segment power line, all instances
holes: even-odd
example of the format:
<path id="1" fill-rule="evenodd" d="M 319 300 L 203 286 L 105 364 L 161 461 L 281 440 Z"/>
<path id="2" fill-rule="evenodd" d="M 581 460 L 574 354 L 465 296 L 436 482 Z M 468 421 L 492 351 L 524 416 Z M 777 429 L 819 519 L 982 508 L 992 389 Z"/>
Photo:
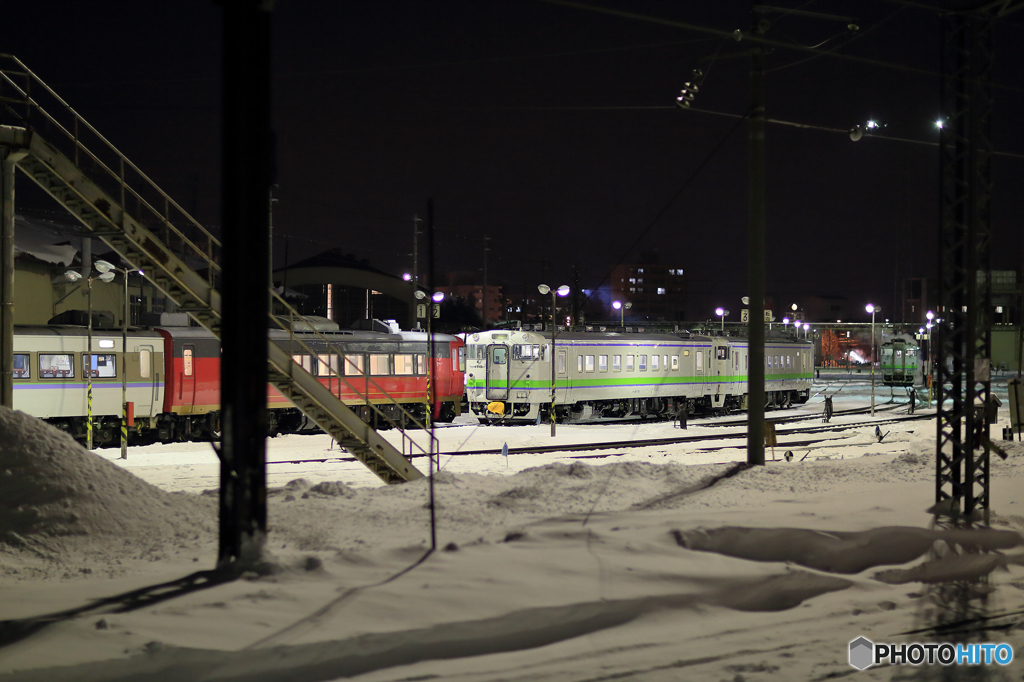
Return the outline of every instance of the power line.
<path id="1" fill-rule="evenodd" d="M 931 70 L 864 57 L 838 53 L 806 46 L 788 43 L 746 33 L 716 29 L 685 22 L 597 6 L 573 0 L 538 0 L 541 2 L 633 20 L 645 22 L 713 35 L 722 38 L 732 38 L 770 47 L 806 52 L 860 64 L 883 68 L 936 78 L 943 78 L 942 74 Z M 993 83 L 991 88 L 1024 93 L 1024 88 Z"/>

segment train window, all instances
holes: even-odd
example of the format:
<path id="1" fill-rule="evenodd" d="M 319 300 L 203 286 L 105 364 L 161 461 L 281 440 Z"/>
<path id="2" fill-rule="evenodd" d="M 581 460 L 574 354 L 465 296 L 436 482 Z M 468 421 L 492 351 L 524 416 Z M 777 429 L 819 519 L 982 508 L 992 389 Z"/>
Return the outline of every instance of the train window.
<path id="1" fill-rule="evenodd" d="M 716 355 L 717 359 L 722 360 L 729 358 L 729 347 L 725 346 L 721 346 L 716 349 Z"/>
<path id="2" fill-rule="evenodd" d="M 149 378 L 151 374 L 151 355 L 152 351 L 148 349 L 140 349 L 139 360 L 139 369 L 141 378 Z"/>
<path id="3" fill-rule="evenodd" d="M 184 376 L 193 376 L 193 353 L 192 349 L 183 349 L 183 358 Z"/>
<path id="4" fill-rule="evenodd" d="M 564 350 L 560 350 L 557 355 L 557 373 L 563 375 L 567 373 L 567 352 Z"/>
<path id="5" fill-rule="evenodd" d="M 703 351 L 699 349 L 696 353 L 695 365 L 697 373 L 703 373 L 704 370 L 703 365 Z"/>
<path id="6" fill-rule="evenodd" d="M 612 370 L 616 372 L 621 371 L 621 355 L 614 355 L 612 358 Z"/>
<path id="7" fill-rule="evenodd" d="M 580 373 L 583 371 L 583 356 L 579 355 L 577 357 L 577 372 Z"/>
<path id="8" fill-rule="evenodd" d="M 411 375 L 415 374 L 414 357 L 412 354 L 397 354 L 394 356 L 395 368 L 395 375 Z"/>
<path id="9" fill-rule="evenodd" d="M 626 372 L 630 372 L 634 370 L 634 355 L 626 355 Z"/>
<path id="10" fill-rule="evenodd" d="M 416 369 L 415 373 L 418 375 L 426 375 L 428 372 L 427 362 L 426 358 L 427 358 L 426 354 L 416 354 L 415 357 Z M 459 361 L 463 362 L 462 363 L 463 372 L 465 367 L 464 358 L 462 358 L 460 353 Z M 453 357 L 453 366 L 456 361 Z"/>
<path id="11" fill-rule="evenodd" d="M 674 354 L 671 358 L 671 369 L 674 371 L 679 369 L 679 356 Z"/>
<path id="12" fill-rule="evenodd" d="M 40 353 L 38 356 L 39 360 L 39 374 L 40 378 L 74 378 L 74 372 L 71 354 L 44 354 Z"/>
<path id="13" fill-rule="evenodd" d="M 507 355 L 508 349 L 504 346 L 492 346 L 491 357 L 491 361 L 495 364 L 507 364 Z"/>
<path id="14" fill-rule="evenodd" d="M 780 367 L 780 361 L 779 356 L 774 356 L 774 364 L 776 368 Z"/>
<path id="15" fill-rule="evenodd" d="M 13 375 L 15 379 L 19 379 L 30 378 L 30 355 L 26 354 L 14 354 L 13 359 Z"/>
<path id="16" fill-rule="evenodd" d="M 647 371 L 647 355 L 643 354 L 638 355 L 638 371 Z"/>
<path id="17" fill-rule="evenodd" d="M 659 371 L 660 360 L 659 356 L 656 354 L 651 356 L 651 367 L 652 371 Z"/>
<path id="18" fill-rule="evenodd" d="M 466 349 L 464 345 L 458 349 L 457 360 L 457 366 L 456 363 L 456 359 L 453 355 L 453 370 L 457 371 L 464 372 L 466 368 Z M 426 374 L 426 367 L 422 363 L 416 374 Z M 425 359 L 424 355 L 419 355 L 416 357 Z M 538 348 L 536 345 L 534 349 Z"/>
<path id="19" fill-rule="evenodd" d="M 344 374 L 347 376 L 356 376 L 363 375 L 364 371 L 364 356 L 359 354 L 355 355 L 344 355 Z"/>
<path id="20" fill-rule="evenodd" d="M 369 366 L 370 374 L 376 376 L 385 376 L 390 375 L 390 356 L 387 354 L 369 354 Z M 505 348 L 496 349 L 495 355 L 496 357 L 499 349 L 502 353 L 502 364 L 504 364 L 504 354 Z"/>
<path id="21" fill-rule="evenodd" d="M 532 355 L 532 346 L 528 345 L 514 344 L 512 347 L 512 359 L 514 360 L 531 359 Z"/>
<path id="22" fill-rule="evenodd" d="M 663 354 L 662 359 L 662 364 L 663 368 L 667 371 L 669 368 L 669 363 L 668 356 Z"/>
<path id="23" fill-rule="evenodd" d="M 608 355 L 602 355 L 598 357 L 598 368 L 600 372 L 608 372 Z"/>
<path id="24" fill-rule="evenodd" d="M 293 362 L 300 365 L 304 369 L 308 372 L 312 373 L 311 369 L 312 367 L 311 363 L 311 359 L 309 355 L 294 354 L 292 357 Z"/>
<path id="25" fill-rule="evenodd" d="M 334 376 L 338 374 L 338 356 L 333 354 L 325 356 L 318 356 L 316 368 L 317 368 L 317 376 Z"/>
<path id="26" fill-rule="evenodd" d="M 92 378 L 112 378 L 116 376 L 115 366 L 115 356 L 112 354 L 92 354 Z M 86 354 L 83 354 L 83 374 L 86 374 Z"/>
<path id="27" fill-rule="evenodd" d="M 585 372 L 595 372 L 595 355 L 585 355 Z"/>

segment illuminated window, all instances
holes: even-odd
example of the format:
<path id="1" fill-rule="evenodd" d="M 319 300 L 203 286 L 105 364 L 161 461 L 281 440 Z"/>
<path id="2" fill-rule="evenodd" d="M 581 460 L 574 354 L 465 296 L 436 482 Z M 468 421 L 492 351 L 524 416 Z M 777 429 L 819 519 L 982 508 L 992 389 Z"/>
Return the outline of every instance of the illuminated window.
<path id="1" fill-rule="evenodd" d="M 657 294 L 662 295 L 663 295 L 666 293 L 666 289 L 662 287 L 658 287 L 657 290 Z"/>
<path id="2" fill-rule="evenodd" d="M 601 372 L 608 372 L 608 355 L 602 355 L 598 357 L 598 370 Z"/>
<path id="3" fill-rule="evenodd" d="M 394 371 L 395 375 L 413 375 L 415 372 L 414 358 L 413 354 L 396 354 L 394 357 Z"/>
<path id="4" fill-rule="evenodd" d="M 193 353 L 192 349 L 183 349 L 183 370 L 185 376 L 193 376 Z"/>
<path id="5" fill-rule="evenodd" d="M 39 374 L 40 378 L 74 378 L 74 373 L 72 362 L 72 356 L 68 354 L 39 354 Z"/>
<path id="6" fill-rule="evenodd" d="M 355 376 L 362 375 L 364 371 L 364 355 L 344 355 L 344 374 L 348 376 Z"/>
<path id="7" fill-rule="evenodd" d="M 652 371 L 658 371 L 660 363 L 658 355 L 653 355 L 651 359 L 651 367 Z"/>
<path id="8" fill-rule="evenodd" d="M 626 355 L 626 372 L 630 372 L 634 370 L 634 355 Z"/>
<path id="9" fill-rule="evenodd" d="M 621 371 L 621 355 L 614 355 L 612 358 L 612 370 L 616 372 Z"/>
<path id="10" fill-rule="evenodd" d="M 386 354 L 370 354 L 369 359 L 369 366 L 370 374 L 374 376 L 386 376 L 390 375 L 390 356 Z"/>
<path id="11" fill-rule="evenodd" d="M 15 354 L 14 356 L 13 375 L 15 379 L 24 379 L 30 377 L 30 355 L 26 354 Z"/>
<path id="12" fill-rule="evenodd" d="M 116 376 L 116 364 L 115 355 L 111 354 L 92 354 L 92 376 L 95 378 L 112 378 Z M 83 357 L 83 373 L 86 368 L 84 355 Z"/>
<path id="13" fill-rule="evenodd" d="M 591 355 L 585 355 L 585 372 L 595 372 L 595 356 Z"/>
<path id="14" fill-rule="evenodd" d="M 317 369 L 317 376 L 334 376 L 338 374 L 338 356 L 331 354 L 332 355 L 318 356 Z"/>
<path id="15" fill-rule="evenodd" d="M 647 355 L 642 354 L 638 356 L 638 371 L 642 372 L 647 371 Z"/>
<path id="16" fill-rule="evenodd" d="M 675 355 L 674 354 L 671 358 L 671 369 L 674 370 L 678 370 L 679 366 L 679 356 Z"/>
<path id="17" fill-rule="evenodd" d="M 139 357 L 140 367 L 140 378 L 149 378 L 151 374 L 151 350 L 147 349 L 141 349 Z"/>

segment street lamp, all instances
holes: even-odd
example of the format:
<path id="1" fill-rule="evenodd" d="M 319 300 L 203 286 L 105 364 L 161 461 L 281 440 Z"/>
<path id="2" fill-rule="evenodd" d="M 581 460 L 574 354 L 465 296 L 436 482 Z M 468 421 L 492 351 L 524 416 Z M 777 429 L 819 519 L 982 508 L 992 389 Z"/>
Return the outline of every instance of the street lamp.
<path id="1" fill-rule="evenodd" d="M 556 291 L 544 283 L 538 286 L 538 291 L 543 295 L 551 293 L 552 299 L 552 327 L 551 364 L 551 401 L 550 405 L 551 437 L 555 437 L 556 433 L 556 417 L 555 410 L 556 394 L 555 390 L 556 374 L 556 347 L 557 325 L 555 320 L 557 315 L 556 306 L 556 296 L 566 297 L 570 292 L 570 287 L 567 285 L 562 285 Z"/>
<path id="2" fill-rule="evenodd" d="M 92 279 L 97 278 L 106 283 L 114 279 L 115 273 L 100 269 L 97 263 L 96 269 L 101 273 L 96 277 L 91 274 L 86 278 L 87 290 L 87 314 L 88 318 L 87 349 L 83 359 L 87 382 L 87 450 L 93 450 L 92 383 L 93 366 L 92 343 L 92 331 L 93 321 L 91 291 L 92 292 Z M 65 273 L 65 277 L 71 282 L 80 281 L 83 277 L 79 272 L 70 270 Z"/>
<path id="3" fill-rule="evenodd" d="M 104 260 L 96 260 L 94 264 L 95 269 L 101 273 L 100 279 L 109 282 L 113 277 L 114 270 L 122 275 L 124 282 L 124 309 L 122 323 L 122 366 L 121 370 L 122 380 L 121 423 L 121 459 L 127 459 L 127 359 L 128 355 L 127 334 L 128 320 L 130 313 L 130 302 L 128 288 L 128 274 L 136 270 L 131 268 L 119 268 Z M 104 279 L 104 275 L 109 275 L 110 279 Z"/>
<path id="4" fill-rule="evenodd" d="M 721 330 L 724 331 L 724 317 L 730 314 L 729 311 L 720 307 L 715 309 L 715 314 L 721 318 Z"/>
<path id="5" fill-rule="evenodd" d="M 627 302 L 623 303 L 617 300 L 612 303 L 613 309 L 620 311 L 620 326 L 624 326 L 624 312 L 632 307 L 632 302 Z"/>
<path id="6" fill-rule="evenodd" d="M 874 334 L 875 314 L 882 309 L 869 303 L 865 308 L 867 312 L 871 313 L 872 317 L 871 328 L 871 351 L 870 355 L 871 361 L 871 416 L 875 416 L 875 373 L 874 369 L 875 361 L 875 339 Z"/>
<path id="7" fill-rule="evenodd" d="M 436 292 L 429 297 L 433 304 L 428 305 L 426 320 L 426 331 L 428 342 L 428 363 L 426 392 L 427 398 L 427 404 L 425 412 L 425 426 L 428 430 L 432 428 L 433 408 L 434 403 L 433 392 L 433 377 L 434 369 L 433 348 L 432 319 L 434 315 L 434 304 L 440 304 L 446 296 L 443 292 Z M 415 298 L 419 300 L 425 300 L 428 296 L 426 292 L 417 288 L 414 293 Z M 433 464 L 433 440 L 431 438 L 429 457 Z"/>

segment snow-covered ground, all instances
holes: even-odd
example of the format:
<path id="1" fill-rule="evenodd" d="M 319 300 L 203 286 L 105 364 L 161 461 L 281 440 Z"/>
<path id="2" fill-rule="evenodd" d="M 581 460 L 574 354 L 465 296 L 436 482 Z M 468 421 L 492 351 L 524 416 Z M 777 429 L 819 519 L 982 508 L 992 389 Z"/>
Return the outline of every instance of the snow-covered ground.
<path id="1" fill-rule="evenodd" d="M 955 580 L 980 576 L 970 603 L 1003 626 L 1024 612 L 1024 581 L 1019 532 L 1024 531 L 1024 444 L 1000 441 L 1006 408 L 991 436 L 1010 456 L 992 461 L 992 530 L 952 534 L 933 527 L 935 418 L 887 425 L 891 414 L 905 412 L 905 394 L 878 387 L 876 416 L 835 416 L 831 424 L 862 424 L 826 434 L 835 439 L 816 448 L 791 445 L 808 437 L 782 434 L 767 466 L 723 476 L 747 456 L 742 439 L 721 451 L 713 438 L 744 429 L 692 421 L 685 433 L 666 422 L 623 425 L 559 425 L 554 439 L 548 426 L 482 426 L 465 417 L 436 431 L 442 471 L 434 478 L 437 548 L 432 554 L 427 481 L 387 487 L 323 436 L 288 436 L 269 440 L 269 570 L 151 602 L 142 597 L 167 594 L 170 583 L 214 566 L 216 551 L 216 497 L 218 462 L 209 443 L 132 447 L 125 462 L 115 448 L 91 453 L 18 413 L 0 412 L 0 638 L 0 680 L 424 680 L 816 680 L 853 675 L 865 679 L 904 679 L 922 671 L 911 667 L 854 669 L 847 663 L 848 643 L 861 635 L 876 642 L 941 641 L 934 633 L 903 634 L 957 617 L 946 589 Z M 684 436 L 708 436 L 708 441 L 541 454 L 516 454 L 515 448 Z M 868 404 L 868 382 L 830 384 L 822 379 L 810 404 L 785 414 L 822 412 L 822 390 L 834 391 L 836 410 Z M 968 641 L 1024 644 L 1014 627 L 971 635 Z M 987 667 L 983 679 L 1020 679 L 1024 662 Z M 963 556 L 942 552 L 949 544 L 988 551 Z M 463 453 L 493 449 L 512 448 L 509 455 Z"/>

